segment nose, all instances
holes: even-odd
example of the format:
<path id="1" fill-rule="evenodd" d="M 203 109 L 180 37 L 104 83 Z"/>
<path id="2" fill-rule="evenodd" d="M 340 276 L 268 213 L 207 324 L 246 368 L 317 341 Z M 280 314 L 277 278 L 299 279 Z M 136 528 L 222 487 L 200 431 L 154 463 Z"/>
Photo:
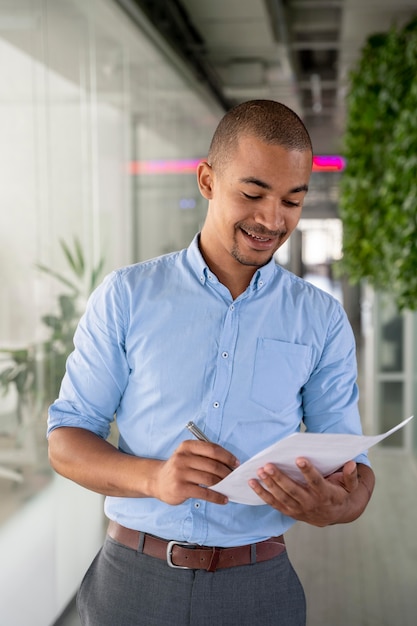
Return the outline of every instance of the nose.
<path id="1" fill-rule="evenodd" d="M 255 222 L 273 233 L 281 232 L 285 226 L 285 220 L 284 209 L 279 201 L 271 201 L 258 208 L 254 216 Z"/>

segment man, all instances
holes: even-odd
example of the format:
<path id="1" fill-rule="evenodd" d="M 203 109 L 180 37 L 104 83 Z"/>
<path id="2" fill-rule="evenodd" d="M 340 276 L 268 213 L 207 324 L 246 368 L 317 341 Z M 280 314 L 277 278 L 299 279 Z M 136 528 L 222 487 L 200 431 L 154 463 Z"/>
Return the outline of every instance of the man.
<path id="1" fill-rule="evenodd" d="M 312 149 L 308 133 L 296 114 L 280 103 L 260 100 L 241 104 L 225 114 L 214 135 L 207 160 L 200 163 L 197 174 L 199 190 L 209 203 L 205 224 L 188 249 L 115 271 L 92 296 L 75 336 L 75 350 L 69 359 L 59 399 L 51 406 L 49 421 L 50 460 L 55 470 L 82 485 L 107 496 L 105 510 L 111 521 L 106 542 L 85 576 L 77 599 L 83 625 L 110 626 L 211 624 L 300 626 L 305 623 L 305 602 L 302 587 L 288 559 L 282 535 L 297 519 L 318 526 L 353 521 L 365 510 L 375 479 L 364 454 L 325 479 L 305 458 L 296 459 L 307 483 L 296 483 L 269 462 L 249 484 L 265 503 L 264 507 L 235 504 L 211 488 L 242 462 L 271 443 L 299 430 L 302 421 L 310 432 L 361 432 L 357 401 L 355 348 L 352 333 L 343 310 L 334 299 L 276 265 L 272 256 L 298 225 L 311 171 Z M 115 413 L 120 437 L 118 450 L 105 441 Z M 205 432 L 211 442 L 195 440 L 185 428 L 190 419 Z"/>

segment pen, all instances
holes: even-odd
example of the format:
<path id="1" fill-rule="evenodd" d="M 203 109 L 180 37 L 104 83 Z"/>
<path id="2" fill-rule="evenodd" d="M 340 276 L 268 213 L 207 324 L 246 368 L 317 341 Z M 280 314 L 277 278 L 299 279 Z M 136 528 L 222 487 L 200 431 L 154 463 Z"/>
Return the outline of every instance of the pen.
<path id="1" fill-rule="evenodd" d="M 208 442 L 208 443 L 212 443 L 210 439 L 205 435 L 203 431 L 196 426 L 193 421 L 189 421 L 186 425 L 186 427 L 198 440 Z M 235 467 L 227 466 L 232 471 L 237 467 L 238 463 L 237 459 L 236 461 L 236 465 Z"/>
<path id="2" fill-rule="evenodd" d="M 189 421 L 186 426 L 186 427 L 198 440 L 207 442 L 211 443 L 211 442 L 205 434 L 191 421 Z"/>

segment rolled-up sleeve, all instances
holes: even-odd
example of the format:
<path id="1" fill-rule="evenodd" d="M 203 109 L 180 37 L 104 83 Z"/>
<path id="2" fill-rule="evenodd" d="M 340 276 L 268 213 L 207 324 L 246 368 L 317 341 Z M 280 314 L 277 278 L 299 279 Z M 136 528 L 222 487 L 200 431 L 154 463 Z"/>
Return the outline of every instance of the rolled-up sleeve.
<path id="1" fill-rule="evenodd" d="M 357 369 L 355 343 L 353 332 L 343 309 L 338 304 L 331 317 L 323 348 L 319 358 L 310 378 L 304 388 L 303 393 L 304 421 L 308 432 L 348 433 L 358 435 L 362 434 L 362 428 L 358 405 Z M 354 460 L 369 465 L 366 454 L 361 454 Z"/>
<path id="2" fill-rule="evenodd" d="M 110 426 L 128 381 L 129 371 L 125 350 L 125 339 L 129 308 L 126 303 L 126 297 L 120 285 L 118 274 L 113 271 L 95 291 L 88 301 L 85 313 L 79 322 L 74 338 L 74 350 L 68 358 L 65 375 L 62 382 L 59 397 L 49 408 L 47 435 L 56 428 L 64 426 L 85 428 L 104 438 L 109 435 Z"/>

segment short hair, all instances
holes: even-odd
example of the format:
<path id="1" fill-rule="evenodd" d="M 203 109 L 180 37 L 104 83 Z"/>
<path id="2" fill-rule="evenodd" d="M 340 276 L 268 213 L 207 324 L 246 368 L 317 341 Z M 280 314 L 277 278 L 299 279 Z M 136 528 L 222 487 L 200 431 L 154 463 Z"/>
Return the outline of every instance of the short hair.
<path id="1" fill-rule="evenodd" d="M 216 165 L 221 158 L 222 163 L 229 160 L 237 146 L 238 140 L 244 135 L 252 135 L 266 143 L 280 145 L 289 150 L 308 151 L 313 152 L 311 139 L 305 125 L 297 114 L 291 109 L 282 103 L 271 100 L 253 100 L 238 104 L 229 110 L 220 121 L 214 133 L 209 149 L 208 160 L 211 165 Z"/>

